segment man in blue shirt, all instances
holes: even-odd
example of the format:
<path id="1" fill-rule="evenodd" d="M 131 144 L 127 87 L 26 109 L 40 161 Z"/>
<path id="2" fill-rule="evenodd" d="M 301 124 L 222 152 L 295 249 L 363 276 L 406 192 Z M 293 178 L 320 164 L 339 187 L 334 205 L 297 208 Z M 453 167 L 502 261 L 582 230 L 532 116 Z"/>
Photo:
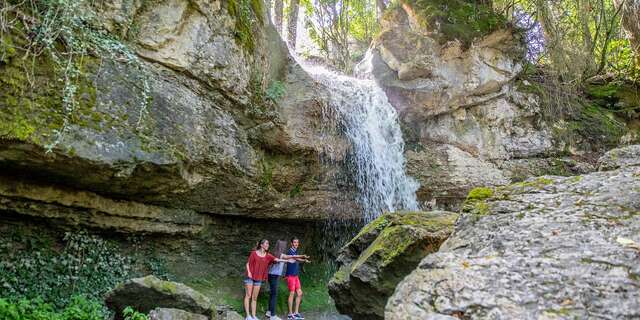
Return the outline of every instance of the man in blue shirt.
<path id="1" fill-rule="evenodd" d="M 288 320 L 300 320 L 305 318 L 299 313 L 299 308 L 302 296 L 301 284 L 299 278 L 300 262 L 310 262 L 305 254 L 302 258 L 297 258 L 292 262 L 288 262 L 285 277 L 287 281 L 289 292 L 288 305 L 289 313 L 287 317 Z M 286 255 L 294 256 L 298 255 L 299 239 L 295 237 L 291 239 L 291 246 Z M 294 295 L 295 297 L 295 313 L 293 307 Z"/>

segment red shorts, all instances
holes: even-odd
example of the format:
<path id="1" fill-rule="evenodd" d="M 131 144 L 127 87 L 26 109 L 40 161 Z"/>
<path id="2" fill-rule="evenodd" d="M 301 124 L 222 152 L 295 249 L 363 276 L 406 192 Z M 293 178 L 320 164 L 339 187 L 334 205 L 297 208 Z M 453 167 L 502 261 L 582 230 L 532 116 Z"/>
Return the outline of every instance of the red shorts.
<path id="1" fill-rule="evenodd" d="M 300 281 L 299 276 L 295 275 L 297 276 L 288 276 L 286 277 L 288 288 L 290 292 L 297 291 L 295 290 L 301 289 L 301 285 Z"/>

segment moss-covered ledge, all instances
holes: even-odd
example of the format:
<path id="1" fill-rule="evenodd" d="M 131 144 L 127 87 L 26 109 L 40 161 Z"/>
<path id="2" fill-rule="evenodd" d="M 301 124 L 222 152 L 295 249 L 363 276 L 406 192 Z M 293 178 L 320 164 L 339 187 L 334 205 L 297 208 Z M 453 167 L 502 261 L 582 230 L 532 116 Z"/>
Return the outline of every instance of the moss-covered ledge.
<path id="1" fill-rule="evenodd" d="M 386 302 L 388 298 L 393 292 L 397 283 L 413 270 L 425 256 L 436 251 L 452 232 L 458 214 L 444 211 L 435 211 L 431 212 L 410 212 L 388 213 L 381 216 L 364 227 L 358 235 L 342 248 L 338 261 L 342 265 L 329 284 L 329 291 L 336 302 L 336 306 L 340 312 L 348 314 L 354 319 L 382 319 Z"/>

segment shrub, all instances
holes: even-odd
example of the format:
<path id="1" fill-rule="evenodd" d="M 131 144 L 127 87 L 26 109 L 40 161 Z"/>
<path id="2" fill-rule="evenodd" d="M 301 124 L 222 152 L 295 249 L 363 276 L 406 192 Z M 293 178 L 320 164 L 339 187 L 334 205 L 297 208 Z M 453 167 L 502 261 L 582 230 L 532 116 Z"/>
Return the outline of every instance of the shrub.
<path id="1" fill-rule="evenodd" d="M 25 299 L 10 301 L 12 300 L 0 299 L 0 319 L 7 320 L 101 320 L 107 318 L 107 312 L 99 302 L 80 296 L 75 296 L 70 299 L 69 304 L 63 309 L 57 312 L 53 305 L 44 302 L 40 299 L 29 300 Z"/>
<path id="2" fill-rule="evenodd" d="M 71 296 L 81 295 L 93 300 L 101 300 L 105 293 L 119 283 L 129 278 L 132 274 L 131 267 L 132 263 L 131 259 L 119 254 L 116 246 L 96 236 L 89 235 L 85 232 L 68 233 L 64 237 L 65 246 L 61 251 L 54 250 L 47 241 L 28 239 L 21 239 L 20 248 L 13 248 L 4 254 L 5 258 L 0 263 L 0 296 L 14 300 L 25 299 L 40 299 L 54 302 L 54 307 L 58 310 L 78 304 Z"/>

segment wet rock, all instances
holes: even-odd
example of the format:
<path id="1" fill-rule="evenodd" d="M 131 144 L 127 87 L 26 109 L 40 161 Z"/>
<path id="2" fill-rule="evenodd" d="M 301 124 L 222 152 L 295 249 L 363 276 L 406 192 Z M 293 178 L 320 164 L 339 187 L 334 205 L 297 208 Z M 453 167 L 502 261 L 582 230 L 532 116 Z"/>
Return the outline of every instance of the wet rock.
<path id="1" fill-rule="evenodd" d="M 107 294 L 106 301 L 107 306 L 119 315 L 125 307 L 130 306 L 141 312 L 147 313 L 156 308 L 164 308 L 179 309 L 187 312 L 209 316 L 213 313 L 211 301 L 205 296 L 191 288 L 183 284 L 169 281 L 164 281 L 159 279 L 154 276 L 145 276 L 147 277 L 132 279 L 118 286 Z"/>
<path id="2" fill-rule="evenodd" d="M 457 214 L 441 211 L 431 212 L 406 212 L 387 214 L 381 216 L 363 228 L 361 232 L 342 249 L 338 261 L 342 265 L 329 284 L 329 292 L 333 298 L 339 311 L 350 316 L 354 319 L 383 319 L 384 307 L 388 298 L 392 293 L 397 283 L 414 268 L 425 255 L 437 251 L 440 245 L 452 231 Z"/>
<path id="3" fill-rule="evenodd" d="M 637 319 L 640 315 L 640 270 L 638 262 L 640 252 L 633 244 L 640 243 L 640 165 L 632 164 L 618 169 L 571 177 L 546 176 L 503 187 L 476 189 L 470 193 L 454 232 L 438 251 L 424 258 L 418 267 L 399 284 L 386 306 L 385 319 L 449 319 L 462 317 L 466 319 L 527 319 L 556 318 L 563 319 L 586 318 Z"/>

